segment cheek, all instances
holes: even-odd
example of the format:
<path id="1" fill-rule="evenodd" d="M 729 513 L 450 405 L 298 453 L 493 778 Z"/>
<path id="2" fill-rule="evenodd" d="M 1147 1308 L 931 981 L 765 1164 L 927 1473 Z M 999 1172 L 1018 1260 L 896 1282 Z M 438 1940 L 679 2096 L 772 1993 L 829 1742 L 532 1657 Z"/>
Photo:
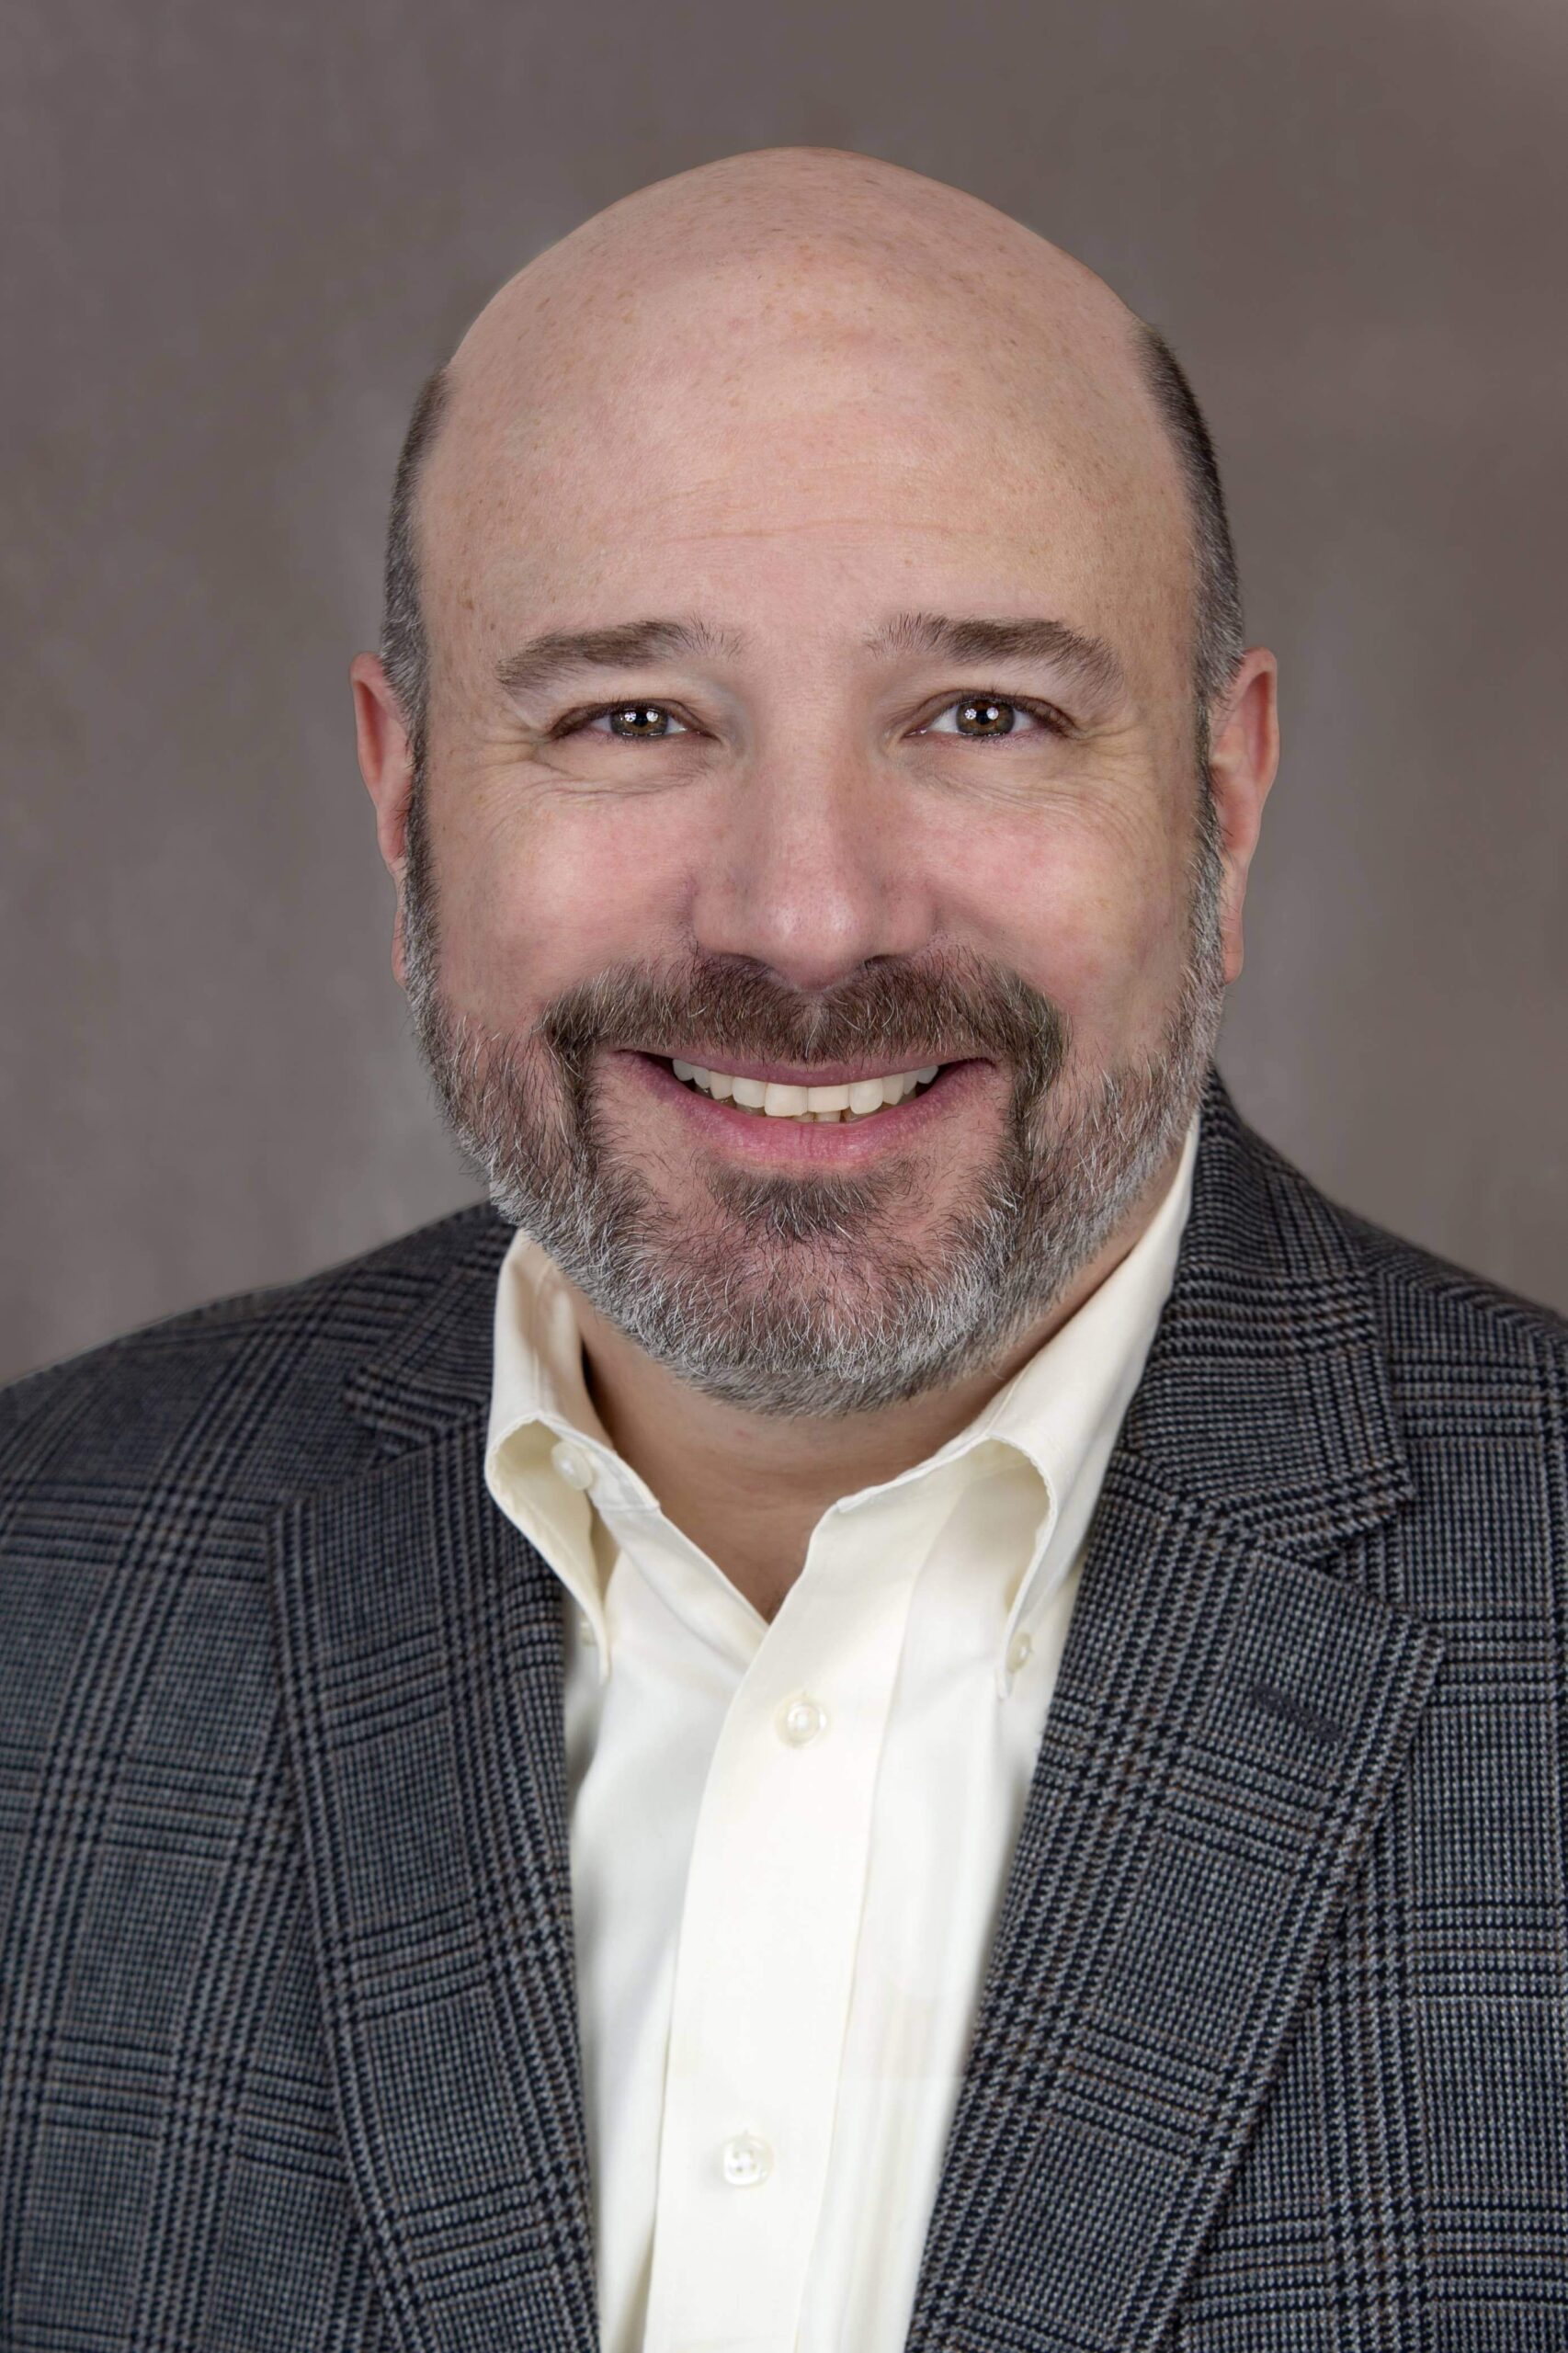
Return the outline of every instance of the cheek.
<path id="1" fill-rule="evenodd" d="M 936 870 L 949 876 L 943 930 L 1009 967 L 1066 1011 L 1085 1050 L 1096 1060 L 1158 1032 L 1161 1017 L 1179 980 L 1186 942 L 1186 903 L 1180 855 L 1173 840 L 1146 825 L 1117 824 L 1099 813 L 1057 812 L 1047 821 L 970 823 L 960 837 L 938 846 Z"/>
<path id="2" fill-rule="evenodd" d="M 647 808 L 559 801 L 521 811 L 514 805 L 487 815 L 481 806 L 437 848 L 441 881 L 443 979 L 455 1004 L 516 1025 L 563 989 L 621 961 L 644 961 L 671 933 L 667 901 L 672 897 L 671 827 Z"/>

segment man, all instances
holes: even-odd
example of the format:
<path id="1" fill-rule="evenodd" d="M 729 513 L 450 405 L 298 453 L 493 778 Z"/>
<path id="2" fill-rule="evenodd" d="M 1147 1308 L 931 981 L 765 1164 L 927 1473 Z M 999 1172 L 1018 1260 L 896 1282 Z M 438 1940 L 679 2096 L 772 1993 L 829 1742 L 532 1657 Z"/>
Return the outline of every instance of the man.
<path id="1" fill-rule="evenodd" d="M 1274 659 L 1244 644 L 1219 483 L 1202 422 L 1166 349 L 1085 268 L 976 200 L 861 156 L 792 149 L 727 159 L 612 206 L 503 288 L 418 405 L 394 494 L 383 651 L 353 663 L 360 763 L 399 900 L 393 961 L 444 1106 L 490 1200 L 302 1285 L 215 1304 L 15 1386 L 5 1398 L 5 1974 L 0 2339 L 8 2347 L 778 2348 L 820 2353 L 1547 2347 L 1568 2344 L 1564 1324 L 1335 1206 L 1244 1123 L 1210 1062 L 1277 749 Z"/>

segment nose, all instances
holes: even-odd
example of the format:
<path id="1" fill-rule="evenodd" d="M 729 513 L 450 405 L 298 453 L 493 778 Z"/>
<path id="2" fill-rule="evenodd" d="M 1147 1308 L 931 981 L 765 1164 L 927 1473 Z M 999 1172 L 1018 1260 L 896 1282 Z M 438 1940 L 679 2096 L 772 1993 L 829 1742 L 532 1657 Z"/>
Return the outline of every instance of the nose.
<path id="1" fill-rule="evenodd" d="M 758 961 L 801 990 L 824 990 L 874 957 L 911 957 L 929 944 L 935 926 L 935 894 L 919 861 L 918 827 L 893 779 L 880 774 L 875 762 L 820 749 L 768 750 L 761 746 L 731 780 L 695 885 L 692 914 L 699 946 Z"/>

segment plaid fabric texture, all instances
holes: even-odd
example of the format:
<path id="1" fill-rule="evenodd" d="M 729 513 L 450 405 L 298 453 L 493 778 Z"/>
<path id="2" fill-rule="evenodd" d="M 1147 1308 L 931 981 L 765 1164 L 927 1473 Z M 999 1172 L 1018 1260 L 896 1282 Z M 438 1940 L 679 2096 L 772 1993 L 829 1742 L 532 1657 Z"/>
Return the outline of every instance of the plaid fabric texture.
<path id="1" fill-rule="evenodd" d="M 1109 1468 L 996 1931 L 920 2274 L 910 2353 L 1562 2353 L 1568 2344 L 1568 1472 L 1563 1444 L 1568 1324 L 1336 1207 L 1245 1124 L 1211 1071 L 1189 1219 L 1170 1300 Z M 591 2353 L 596 2305 L 576 2031 L 562 1741 L 561 1587 L 483 1489 L 493 1288 L 509 1229 L 481 1206 L 301 1284 L 212 1304 L 28 1378 L 0 1394 L 0 2349 L 12 2353 Z"/>

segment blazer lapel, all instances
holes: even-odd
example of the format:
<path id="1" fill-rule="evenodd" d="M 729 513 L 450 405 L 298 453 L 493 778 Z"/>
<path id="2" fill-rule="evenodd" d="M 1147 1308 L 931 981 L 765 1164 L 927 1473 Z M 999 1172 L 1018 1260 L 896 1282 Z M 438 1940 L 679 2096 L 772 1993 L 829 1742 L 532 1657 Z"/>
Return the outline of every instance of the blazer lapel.
<path id="1" fill-rule="evenodd" d="M 909 2353 L 1146 2353 L 1160 2339 L 1275 2076 L 1290 2031 L 1405 1754 L 1442 1652 L 1436 1634 L 1369 1586 L 1358 1540 L 1397 1510 L 1411 1490 L 1363 1272 L 1336 1211 L 1239 1119 L 1217 1074 L 1210 1074 L 1190 1214 L 1172 1294 L 1105 1481 L 996 1933 L 916 2289 Z"/>
<path id="2" fill-rule="evenodd" d="M 354 1379 L 352 1403 L 395 1452 L 350 1485 L 292 1505 L 274 1524 L 273 1591 L 285 1723 L 298 1795 L 328 2054 L 350 2171 L 394 2344 L 404 2353 L 488 2353 L 506 2346 L 546 2353 L 590 2353 L 597 2341 L 591 2221 L 578 2052 L 562 1718 L 562 1623 L 558 1581 L 488 1497 L 483 1468 L 493 1281 L 508 1231 L 497 1222 L 479 1228 L 472 1247 L 389 1358 Z"/>

